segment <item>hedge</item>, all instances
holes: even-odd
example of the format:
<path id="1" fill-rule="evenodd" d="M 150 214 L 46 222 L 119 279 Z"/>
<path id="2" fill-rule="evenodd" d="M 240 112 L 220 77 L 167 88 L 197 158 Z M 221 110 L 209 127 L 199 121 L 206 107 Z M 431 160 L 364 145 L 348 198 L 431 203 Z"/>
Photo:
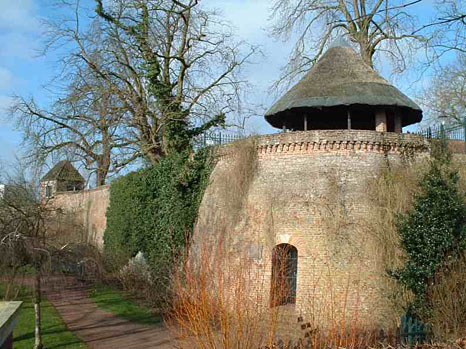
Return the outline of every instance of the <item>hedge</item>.
<path id="1" fill-rule="evenodd" d="M 211 158 L 209 150 L 203 150 L 196 153 L 193 157 L 188 153 L 175 154 L 165 157 L 157 164 L 131 173 L 112 182 L 110 189 L 110 204 L 107 210 L 107 228 L 104 235 L 104 249 L 107 254 L 112 254 L 122 253 L 128 257 L 133 256 L 139 251 L 143 252 L 151 265 L 155 267 L 161 264 L 171 263 L 172 257 L 182 251 L 189 238 L 196 220 L 199 205 L 211 171 Z"/>

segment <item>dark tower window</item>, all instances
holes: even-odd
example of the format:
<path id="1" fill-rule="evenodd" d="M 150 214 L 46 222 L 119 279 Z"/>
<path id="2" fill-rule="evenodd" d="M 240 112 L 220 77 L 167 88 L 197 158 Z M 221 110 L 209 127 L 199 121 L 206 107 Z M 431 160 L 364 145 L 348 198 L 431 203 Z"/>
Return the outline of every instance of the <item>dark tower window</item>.
<path id="1" fill-rule="evenodd" d="M 386 109 L 387 127 L 387 132 L 395 132 L 395 114 L 393 110 L 387 109 Z"/>
<path id="2" fill-rule="evenodd" d="M 48 185 L 45 188 L 45 196 L 46 198 L 50 198 L 52 195 L 52 186 Z"/>
<path id="3" fill-rule="evenodd" d="M 67 183 L 66 186 L 66 191 L 75 191 L 75 186 L 73 184 Z"/>
<path id="4" fill-rule="evenodd" d="M 297 250 L 294 246 L 287 244 L 281 244 L 276 246 L 275 246 L 272 252 L 272 263 L 271 298 L 271 307 L 275 306 L 289 304 L 296 304 L 297 276 L 297 268 L 298 254 Z"/>

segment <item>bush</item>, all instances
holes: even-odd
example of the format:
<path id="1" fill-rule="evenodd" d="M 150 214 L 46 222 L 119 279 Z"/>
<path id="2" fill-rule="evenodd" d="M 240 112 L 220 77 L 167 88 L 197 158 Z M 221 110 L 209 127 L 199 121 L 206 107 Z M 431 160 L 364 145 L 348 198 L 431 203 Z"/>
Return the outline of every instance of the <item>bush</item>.
<path id="1" fill-rule="evenodd" d="M 166 315 L 166 323 L 185 348 L 292 348 L 360 348 L 377 347 L 377 334 L 370 325 L 361 321 L 359 305 L 354 308 L 348 306 L 348 300 L 359 294 L 359 284 L 350 274 L 342 285 L 332 277 L 334 273 L 329 265 L 328 277 L 315 276 L 307 285 L 314 290 L 299 306 L 286 305 L 282 306 L 270 306 L 270 283 L 262 276 L 270 271 L 270 264 L 257 264 L 249 259 L 246 252 L 239 252 L 234 255 L 224 252 L 222 242 L 208 243 L 199 246 L 199 254 L 187 260 L 172 276 L 172 302 L 170 310 Z M 288 283 L 277 283 L 273 290 L 274 299 L 280 299 L 289 293 Z M 285 254 L 278 254 L 277 259 L 284 258 Z M 337 293 L 345 296 L 342 300 L 336 295 Z M 286 268 L 284 260 L 280 264 Z"/>
<path id="2" fill-rule="evenodd" d="M 190 237 L 197 215 L 198 208 L 211 171 L 211 157 L 208 149 L 197 153 L 192 157 L 189 153 L 173 154 L 162 159 L 159 164 L 129 174 L 114 181 L 110 188 L 110 203 L 107 213 L 107 228 L 104 235 L 104 249 L 107 256 L 115 255 L 120 257 L 106 260 L 119 261 L 126 260 L 140 251 L 144 253 L 152 270 L 160 274 L 166 271 L 176 256 L 182 252 Z M 113 266 L 114 271 L 120 270 L 122 264 Z"/>
<path id="3" fill-rule="evenodd" d="M 167 300 L 166 294 L 167 295 L 165 286 L 167 282 L 166 278 L 167 272 L 159 269 L 155 272 L 147 263 L 145 260 L 137 255 L 137 256 L 133 258 L 124 266 L 120 270 L 118 274 L 118 278 L 124 290 L 134 295 L 138 298 L 146 301 L 147 305 L 158 307 L 162 306 Z"/>
<path id="4" fill-rule="evenodd" d="M 447 264 L 456 259 L 466 246 L 466 209 L 463 196 L 458 189 L 458 172 L 449 168 L 449 157 L 433 153 L 434 157 L 429 170 L 420 181 L 420 192 L 415 197 L 413 210 L 404 215 L 400 215 L 397 225 L 402 247 L 407 256 L 406 265 L 392 273 L 400 283 L 413 292 L 415 299 L 412 305 L 412 310 L 418 315 L 427 316 L 432 307 L 432 303 L 428 296 L 429 286 L 435 283 L 434 277 L 435 273 L 442 265 Z"/>

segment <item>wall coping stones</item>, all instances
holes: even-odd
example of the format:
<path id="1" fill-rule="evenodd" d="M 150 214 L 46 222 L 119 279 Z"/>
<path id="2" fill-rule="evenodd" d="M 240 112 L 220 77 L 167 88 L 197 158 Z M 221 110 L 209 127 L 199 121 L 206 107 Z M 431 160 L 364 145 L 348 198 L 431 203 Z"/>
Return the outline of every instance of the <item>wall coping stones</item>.
<path id="1" fill-rule="evenodd" d="M 11 335 L 13 330 L 16 325 L 18 319 L 19 311 L 21 307 L 23 302 L 19 301 L 13 301 L 9 302 L 0 302 L 0 348 Z"/>
<path id="2" fill-rule="evenodd" d="M 98 191 L 104 191 L 109 189 L 110 188 L 110 184 L 106 184 L 90 189 L 79 190 L 73 191 L 57 191 L 55 195 L 55 196 L 66 195 L 76 195 L 84 193 L 88 193 Z"/>
<path id="3" fill-rule="evenodd" d="M 313 130 L 311 131 L 301 131 L 271 134 L 256 137 L 256 146 L 259 154 L 280 153 L 302 153 L 320 151 L 350 151 L 367 152 L 390 153 L 400 154 L 407 151 L 419 153 L 428 152 L 430 148 L 429 141 L 422 136 L 414 134 L 387 132 L 381 132 L 369 130 Z M 220 157 L 231 154 L 232 145 L 228 144 L 219 148 L 219 153 Z"/>

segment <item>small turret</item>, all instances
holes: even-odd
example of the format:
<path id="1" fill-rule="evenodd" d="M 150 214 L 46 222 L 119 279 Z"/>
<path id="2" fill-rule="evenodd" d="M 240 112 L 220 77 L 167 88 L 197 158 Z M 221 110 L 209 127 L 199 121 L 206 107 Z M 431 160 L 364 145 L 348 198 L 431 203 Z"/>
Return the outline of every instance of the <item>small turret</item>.
<path id="1" fill-rule="evenodd" d="M 372 68 L 365 63 L 362 59 L 351 47 L 340 44 L 329 48 L 321 58 L 309 71 L 300 82 L 293 87 L 280 99 L 276 102 L 266 114 L 265 118 L 273 127 L 293 130 L 344 129 L 371 130 L 400 133 L 403 127 L 422 121 L 422 112 L 419 106 L 384 79 Z"/>
<path id="2" fill-rule="evenodd" d="M 84 189 L 85 179 L 72 164 L 69 160 L 64 160 L 59 162 L 41 179 L 40 188 L 40 196 L 42 200 L 52 197 L 58 192 L 76 191 Z"/>

